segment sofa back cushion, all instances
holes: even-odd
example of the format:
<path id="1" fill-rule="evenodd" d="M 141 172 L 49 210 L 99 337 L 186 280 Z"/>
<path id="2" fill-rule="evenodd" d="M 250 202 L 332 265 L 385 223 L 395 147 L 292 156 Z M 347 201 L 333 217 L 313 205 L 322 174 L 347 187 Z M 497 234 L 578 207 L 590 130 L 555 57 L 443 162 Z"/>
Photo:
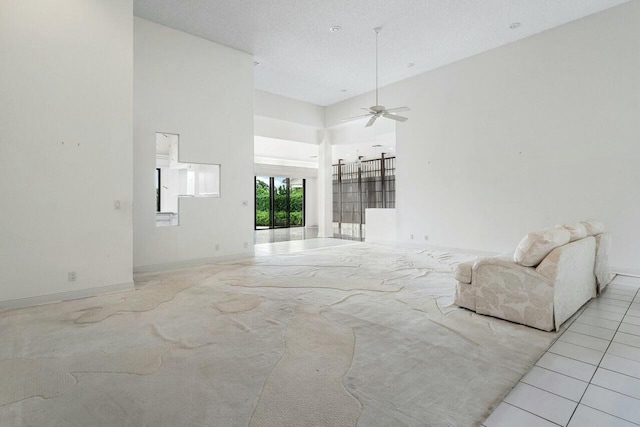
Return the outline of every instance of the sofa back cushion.
<path id="1" fill-rule="evenodd" d="M 531 267 L 538 265 L 553 249 L 566 244 L 570 241 L 570 232 L 563 228 L 551 228 L 527 234 L 520 242 L 517 247 L 514 254 L 514 261 L 522 266 Z"/>
<path id="2" fill-rule="evenodd" d="M 585 227 L 589 236 L 595 236 L 604 232 L 605 230 L 604 224 L 601 222 L 596 220 L 590 219 L 591 220 L 582 221 L 582 223 Z"/>
<path id="3" fill-rule="evenodd" d="M 585 225 L 581 222 L 576 222 L 578 223 L 557 225 L 556 227 L 566 229 L 570 234 L 570 242 L 572 242 L 587 237 L 588 233 Z"/>

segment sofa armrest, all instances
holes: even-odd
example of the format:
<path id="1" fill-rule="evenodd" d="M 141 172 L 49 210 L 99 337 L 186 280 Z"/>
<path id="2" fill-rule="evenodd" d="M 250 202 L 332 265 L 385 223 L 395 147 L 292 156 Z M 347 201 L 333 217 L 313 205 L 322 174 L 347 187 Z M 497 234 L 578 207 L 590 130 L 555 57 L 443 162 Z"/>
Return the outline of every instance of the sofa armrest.
<path id="1" fill-rule="evenodd" d="M 461 283 L 472 284 L 472 270 L 475 260 L 465 261 L 454 266 L 453 270 L 454 276 L 457 281 Z"/>
<path id="2" fill-rule="evenodd" d="M 505 269 L 513 270 L 514 273 L 518 275 L 523 275 L 529 277 L 534 280 L 537 280 L 552 285 L 553 279 L 542 274 L 531 267 L 525 267 L 506 257 L 488 257 L 486 258 L 481 258 L 476 261 L 473 267 L 473 274 L 480 269 L 484 269 L 494 267 L 501 267 Z"/>
<path id="3" fill-rule="evenodd" d="M 522 266 L 509 259 L 501 258 L 482 258 L 477 261 L 473 268 L 473 283 L 476 293 L 476 311 L 480 314 L 486 314 L 548 331 L 554 329 L 554 284 L 552 280 L 536 271 L 534 268 Z"/>

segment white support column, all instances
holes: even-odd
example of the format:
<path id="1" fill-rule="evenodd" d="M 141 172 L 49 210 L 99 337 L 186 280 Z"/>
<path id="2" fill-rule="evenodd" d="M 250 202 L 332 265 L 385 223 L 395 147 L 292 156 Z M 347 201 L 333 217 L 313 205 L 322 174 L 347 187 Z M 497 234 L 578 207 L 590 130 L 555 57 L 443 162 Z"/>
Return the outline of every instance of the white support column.
<path id="1" fill-rule="evenodd" d="M 332 145 L 327 131 L 319 131 L 318 176 L 318 218 L 319 232 L 318 237 L 333 237 L 332 218 L 333 213 L 332 204 L 333 189 L 332 184 Z"/>

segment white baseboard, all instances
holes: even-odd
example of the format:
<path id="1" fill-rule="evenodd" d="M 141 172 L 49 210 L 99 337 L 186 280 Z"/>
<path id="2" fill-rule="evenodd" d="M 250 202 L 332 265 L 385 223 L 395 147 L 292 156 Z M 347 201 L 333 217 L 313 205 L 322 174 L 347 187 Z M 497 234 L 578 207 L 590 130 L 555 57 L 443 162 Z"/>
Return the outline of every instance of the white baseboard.
<path id="1" fill-rule="evenodd" d="M 139 266 L 133 268 L 134 275 L 139 274 L 154 273 L 183 268 L 194 267 L 209 264 L 214 264 L 218 262 L 223 262 L 249 258 L 253 258 L 255 256 L 254 251 L 249 251 L 251 252 L 222 256 L 218 257 L 204 258 L 151 265 Z"/>
<path id="2" fill-rule="evenodd" d="M 611 266 L 610 268 L 610 272 L 626 276 L 639 277 L 640 277 L 640 269 L 621 267 Z"/>
<path id="3" fill-rule="evenodd" d="M 0 309 L 15 309 L 39 305 L 71 300 L 80 299 L 110 293 L 134 289 L 134 282 L 123 283 L 85 289 L 37 296 L 10 300 L 0 301 Z"/>

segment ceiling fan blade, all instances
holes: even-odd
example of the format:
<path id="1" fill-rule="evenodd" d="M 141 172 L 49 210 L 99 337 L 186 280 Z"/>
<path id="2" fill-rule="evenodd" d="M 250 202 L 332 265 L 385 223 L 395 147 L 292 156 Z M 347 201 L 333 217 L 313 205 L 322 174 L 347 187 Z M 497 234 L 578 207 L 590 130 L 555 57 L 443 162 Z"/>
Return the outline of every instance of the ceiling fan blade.
<path id="1" fill-rule="evenodd" d="M 409 107 L 396 107 L 394 108 L 386 109 L 386 112 L 389 113 L 394 112 L 398 112 L 411 111 Z"/>
<path id="2" fill-rule="evenodd" d="M 365 127 L 369 127 L 373 125 L 376 120 L 379 116 L 377 115 L 373 115 L 366 125 L 365 126 Z"/>
<path id="3" fill-rule="evenodd" d="M 358 120 L 371 116 L 371 114 L 365 114 L 367 115 L 362 115 L 348 118 L 340 120 L 343 122 L 346 122 Z"/>
<path id="4" fill-rule="evenodd" d="M 383 117 L 401 122 L 404 122 L 409 119 L 408 118 L 400 116 L 393 114 L 383 113 Z"/>

